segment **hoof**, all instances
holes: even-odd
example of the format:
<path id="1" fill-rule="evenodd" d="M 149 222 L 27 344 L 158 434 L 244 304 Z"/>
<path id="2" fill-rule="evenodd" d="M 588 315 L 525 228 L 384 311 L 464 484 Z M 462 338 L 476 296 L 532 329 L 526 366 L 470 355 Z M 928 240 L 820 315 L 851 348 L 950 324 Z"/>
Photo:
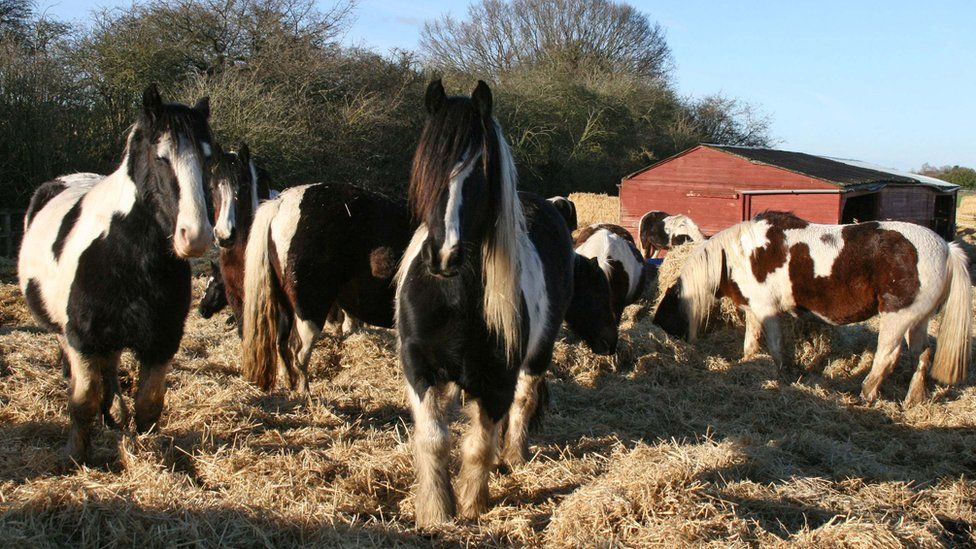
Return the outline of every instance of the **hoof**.
<path id="1" fill-rule="evenodd" d="M 420 529 L 424 529 L 433 527 L 452 522 L 455 512 L 453 505 L 439 505 L 434 502 L 428 502 L 425 504 L 418 503 L 416 507 L 415 518 L 416 527 Z"/>

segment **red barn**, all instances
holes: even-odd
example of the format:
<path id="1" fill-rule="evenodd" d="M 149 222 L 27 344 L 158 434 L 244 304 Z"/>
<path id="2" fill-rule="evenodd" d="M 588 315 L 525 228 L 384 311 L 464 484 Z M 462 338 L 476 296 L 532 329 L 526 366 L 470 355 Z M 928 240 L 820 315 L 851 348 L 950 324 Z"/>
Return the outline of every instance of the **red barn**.
<path id="1" fill-rule="evenodd" d="M 644 213 L 653 210 L 685 214 L 695 221 L 707 236 L 766 210 L 786 210 L 812 222 L 833 224 L 872 220 L 903 220 L 927 226 L 949 240 L 954 235 L 957 185 L 930 177 L 887 169 L 862 162 L 780 150 L 703 144 L 687 150 L 625 177 L 620 186 L 620 222 L 636 236 L 638 221 Z"/>

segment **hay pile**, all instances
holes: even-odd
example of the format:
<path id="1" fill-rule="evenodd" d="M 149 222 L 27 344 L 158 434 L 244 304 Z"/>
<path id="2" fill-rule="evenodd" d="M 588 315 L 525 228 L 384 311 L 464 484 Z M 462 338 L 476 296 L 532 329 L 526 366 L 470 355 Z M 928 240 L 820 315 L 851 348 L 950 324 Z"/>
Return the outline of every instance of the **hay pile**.
<path id="1" fill-rule="evenodd" d="M 797 383 L 780 382 L 767 356 L 740 364 L 742 330 L 718 325 L 693 346 L 666 337 L 639 303 L 626 309 L 622 325 L 619 367 L 563 337 L 558 342 L 549 381 L 553 403 L 542 430 L 530 439 L 533 458 L 526 466 L 490 477 L 492 508 L 477 522 L 459 522 L 423 533 L 413 529 L 412 469 L 409 448 L 410 424 L 392 331 L 370 329 L 346 339 L 324 338 L 313 353 L 311 404 L 280 391 L 264 395 L 239 379 L 237 339 L 220 314 L 206 321 L 193 312 L 171 374 L 161 432 L 138 437 L 99 429 L 94 439 L 95 464 L 81 469 L 65 464 L 60 454 L 68 430 L 64 381 L 58 368 L 55 337 L 36 333 L 9 278 L 0 285 L 5 322 L 0 328 L 0 354 L 12 371 L 0 383 L 0 546 L 126 545 L 263 546 L 457 546 L 728 545 L 790 544 L 804 547 L 917 545 L 927 547 L 972 543 L 976 511 L 976 388 L 939 389 L 934 400 L 905 412 L 899 406 L 912 374 L 904 368 L 882 386 L 882 402 L 866 407 L 855 397 L 876 335 L 871 324 L 840 328 L 822 374 L 814 370 Z M 134 363 L 126 356 L 122 389 L 132 395 Z M 199 298 L 205 277 L 194 281 Z"/>
<path id="2" fill-rule="evenodd" d="M 582 228 L 597 223 L 610 223 L 619 224 L 619 197 L 602 194 L 580 193 L 571 193 L 568 198 L 576 204 L 578 226 Z"/>
<path id="3" fill-rule="evenodd" d="M 958 226 L 961 227 L 976 228 L 976 195 L 968 194 L 961 197 L 957 211 L 956 221 Z"/>

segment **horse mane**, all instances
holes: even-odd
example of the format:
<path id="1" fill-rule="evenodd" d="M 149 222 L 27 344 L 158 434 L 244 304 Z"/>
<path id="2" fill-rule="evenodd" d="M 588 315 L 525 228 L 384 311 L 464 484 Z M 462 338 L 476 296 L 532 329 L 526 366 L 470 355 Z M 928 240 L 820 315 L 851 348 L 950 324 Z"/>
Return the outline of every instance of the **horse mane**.
<path id="1" fill-rule="evenodd" d="M 694 250 L 683 265 L 679 276 L 681 283 L 682 302 L 689 322 L 689 340 L 693 341 L 697 337 L 698 329 L 707 322 L 714 305 L 723 275 L 730 275 L 732 265 L 743 261 L 748 262 L 750 258 L 745 255 L 742 245 L 743 236 L 749 234 L 752 241 L 756 239 L 751 236 L 756 227 L 756 223 L 752 221 L 745 221 L 717 233 Z"/>
<path id="2" fill-rule="evenodd" d="M 519 353 L 521 342 L 521 248 L 528 244 L 526 222 L 517 194 L 517 172 L 511 152 L 500 127 L 494 119 L 480 115 L 473 107 L 469 98 L 453 97 L 431 116 L 424 128 L 413 159 L 408 198 L 414 220 L 421 224 L 420 233 L 429 214 L 438 207 L 460 159 L 466 162 L 481 161 L 487 178 L 489 209 L 495 216 L 488 220 L 492 230 L 482 244 L 482 278 L 484 283 L 483 312 L 486 325 L 503 342 L 510 365 Z M 410 257 L 409 251 L 421 242 L 412 242 L 405 257 Z M 405 276 L 405 265 L 398 276 Z"/>

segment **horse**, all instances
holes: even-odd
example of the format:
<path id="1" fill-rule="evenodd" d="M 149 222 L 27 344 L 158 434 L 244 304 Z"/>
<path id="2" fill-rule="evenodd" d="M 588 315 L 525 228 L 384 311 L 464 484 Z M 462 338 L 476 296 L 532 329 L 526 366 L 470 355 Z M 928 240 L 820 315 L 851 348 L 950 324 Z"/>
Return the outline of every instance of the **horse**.
<path id="1" fill-rule="evenodd" d="M 651 211 L 642 216 L 638 224 L 638 235 L 641 251 L 646 259 L 656 258 L 659 251 L 668 249 L 689 242 L 700 242 L 705 240 L 704 236 L 696 225 L 689 217 L 682 214 L 671 215 L 661 211 Z"/>
<path id="2" fill-rule="evenodd" d="M 242 331 L 244 271 L 244 257 L 248 236 L 258 204 L 277 195 L 270 187 L 268 173 L 256 165 L 252 158 L 247 144 L 243 144 L 237 152 L 215 151 L 211 176 L 211 191 L 214 198 L 214 236 L 218 245 L 220 278 L 226 301 L 225 305 L 230 305 L 239 335 Z"/>
<path id="3" fill-rule="evenodd" d="M 781 372 L 786 373 L 791 366 L 789 356 L 782 351 L 779 312 L 807 311 L 832 324 L 843 325 L 881 316 L 878 343 L 870 373 L 862 384 L 861 398 L 870 403 L 877 398 L 879 385 L 897 363 L 902 338 L 906 340 L 912 363 L 918 363 L 903 405 L 907 407 L 924 400 L 926 375 L 945 385 L 964 381 L 970 358 L 971 306 L 972 290 L 965 251 L 956 243 L 947 243 L 931 230 L 916 224 L 886 221 L 841 225 L 815 225 L 786 212 L 765 212 L 753 219 L 733 226 L 714 235 L 687 258 L 677 282 L 667 290 L 653 318 L 669 334 L 694 340 L 717 297 L 728 297 L 746 312 L 745 359 L 758 352 L 760 334 Z M 927 330 L 929 321 L 941 306 L 943 312 L 934 360 L 929 371 Z"/>
<path id="4" fill-rule="evenodd" d="M 276 383 L 279 366 L 288 379 L 291 389 L 309 394 L 307 367 L 315 341 L 321 334 L 331 309 L 336 305 L 366 324 L 388 328 L 393 327 L 394 273 L 412 232 L 406 205 L 379 194 L 346 184 L 318 183 L 286 189 L 276 198 L 265 202 L 258 208 L 247 239 L 244 274 L 243 327 L 243 372 L 245 377 L 263 390 L 270 390 Z"/>
<path id="5" fill-rule="evenodd" d="M 635 302 L 640 296 L 646 284 L 647 276 L 646 272 L 647 268 L 644 259 L 634 243 L 631 234 L 621 226 L 610 224 L 599 224 L 588 227 L 579 234 L 574 243 L 577 254 L 596 262 L 608 282 L 610 290 L 609 298 L 616 321 L 619 322 L 625 307 Z"/>
<path id="6" fill-rule="evenodd" d="M 539 408 L 543 375 L 551 361 L 554 343 L 572 297 L 575 257 L 567 224 L 552 204 L 533 194 L 516 192 L 517 174 L 511 151 L 492 112 L 492 92 L 481 80 L 470 97 L 447 97 L 440 79 L 430 82 L 425 95 L 427 117 L 413 160 L 408 194 L 411 211 L 418 225 L 399 269 L 396 301 L 399 353 L 414 423 L 414 463 L 418 481 L 415 518 L 419 528 L 447 521 L 460 509 L 461 517 L 475 518 L 488 507 L 488 475 L 495 462 L 496 444 L 502 422 L 507 423 L 503 456 L 511 467 L 527 461 L 527 426 Z M 462 444 L 457 501 L 452 490 L 449 469 L 451 441 L 445 411 L 462 390 L 469 401 L 470 426 Z"/>
<path id="7" fill-rule="evenodd" d="M 211 275 L 208 279 L 203 296 L 200 301 L 198 308 L 198 312 L 202 318 L 208 319 L 228 305 L 225 286 L 221 272 L 219 262 L 211 260 L 210 264 L 211 270 Z"/>
<path id="8" fill-rule="evenodd" d="M 81 184 L 64 184 L 64 178 L 40 186 L 25 216 L 25 230 L 18 261 L 19 284 L 31 313 L 40 326 L 58 334 L 62 352 L 68 357 L 70 372 L 68 407 L 72 422 L 66 451 L 73 460 L 84 463 L 90 451 L 90 426 L 100 409 L 105 423 L 114 428 L 129 423 L 124 401 L 118 397 L 120 421 L 116 422 L 110 411 L 119 392 L 118 365 L 121 351 L 129 348 L 140 363 L 135 402 L 135 421 L 138 432 L 146 432 L 157 424 L 164 405 L 166 371 L 180 344 L 191 299 L 191 273 L 187 258 L 203 255 L 212 241 L 212 229 L 207 213 L 205 167 L 212 150 L 208 99 L 202 99 L 193 107 L 163 102 L 155 84 L 143 92 L 141 112 L 128 134 L 122 161 L 114 172 L 103 178 L 89 177 Z"/>
<path id="9" fill-rule="evenodd" d="M 564 219 L 570 232 L 574 232 L 578 228 L 577 213 L 575 204 L 566 197 L 557 196 L 547 199 L 557 210 Z"/>

